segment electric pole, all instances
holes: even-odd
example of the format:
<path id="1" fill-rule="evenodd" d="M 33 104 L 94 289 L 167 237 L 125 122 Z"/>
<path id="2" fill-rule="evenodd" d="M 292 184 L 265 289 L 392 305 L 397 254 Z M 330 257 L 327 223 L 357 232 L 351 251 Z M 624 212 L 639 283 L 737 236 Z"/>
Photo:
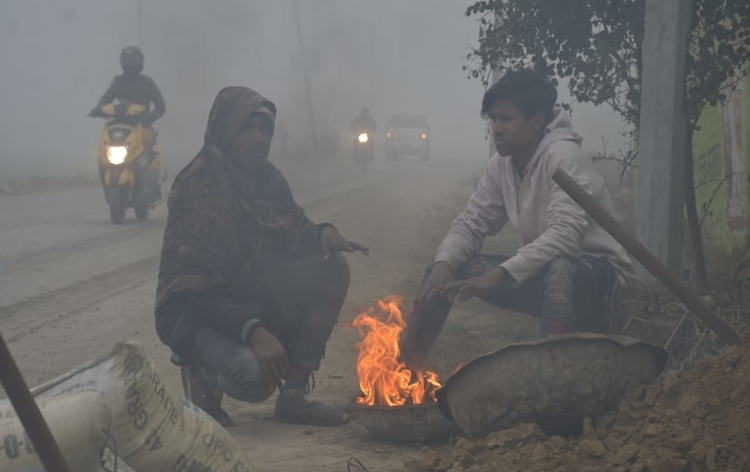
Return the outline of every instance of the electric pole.
<path id="1" fill-rule="evenodd" d="M 304 45 L 298 8 L 298 0 L 293 0 L 293 5 L 296 28 L 297 35 L 302 61 L 302 70 L 304 82 L 307 104 L 308 118 L 311 130 L 312 146 L 314 151 L 317 152 L 319 148 L 318 143 L 311 89 L 308 71 L 308 57 Z"/>
<path id="2" fill-rule="evenodd" d="M 143 47 L 143 9 L 142 0 L 136 0 L 137 4 L 137 46 L 142 49 Z"/>
<path id="3" fill-rule="evenodd" d="M 499 81 L 501 77 L 501 72 L 495 66 L 490 74 L 490 80 L 489 85 L 490 87 Z M 490 139 L 489 148 L 489 160 L 493 157 L 496 152 L 496 150 L 493 139 Z M 494 16 L 495 27 L 499 24 L 499 18 L 496 12 Z M 491 127 L 488 127 L 489 134 L 491 135 L 492 131 Z"/>
<path id="4" fill-rule="evenodd" d="M 637 235 L 640 242 L 676 275 L 680 276 L 682 257 L 682 226 L 684 202 L 684 160 L 687 118 L 684 103 L 686 73 L 685 64 L 688 37 L 691 26 L 692 0 L 646 0 L 646 13 L 638 152 L 639 156 L 639 169 L 637 223 Z M 638 277 L 652 288 L 656 288 L 656 280 L 642 267 L 638 267 Z"/>

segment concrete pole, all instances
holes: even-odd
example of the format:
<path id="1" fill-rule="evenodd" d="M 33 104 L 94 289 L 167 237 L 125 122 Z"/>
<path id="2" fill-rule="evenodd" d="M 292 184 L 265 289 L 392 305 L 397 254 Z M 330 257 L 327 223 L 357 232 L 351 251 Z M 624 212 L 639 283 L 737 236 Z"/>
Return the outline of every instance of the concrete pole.
<path id="1" fill-rule="evenodd" d="M 498 69 L 493 69 L 490 74 L 490 80 L 489 85 L 490 87 L 499 81 L 501 77 L 501 73 Z M 489 145 L 489 155 L 488 159 L 491 159 L 493 155 L 497 152 L 491 135 L 490 134 Z M 496 26 L 499 22 L 499 18 L 497 14 L 494 14 L 494 21 Z M 491 133 L 492 132 L 491 128 L 487 130 Z"/>
<path id="2" fill-rule="evenodd" d="M 684 172 L 684 159 L 686 132 L 686 118 L 684 106 L 685 78 L 685 58 L 687 50 L 687 41 L 691 25 L 692 0 L 646 0 L 646 13 L 639 134 L 639 174 L 637 220 L 637 237 L 641 243 L 676 275 L 681 275 Z M 642 267 L 637 267 L 639 278 L 653 289 L 657 286 L 656 280 Z"/>
<path id="3" fill-rule="evenodd" d="M 302 35 L 298 4 L 298 0 L 293 0 L 294 14 L 297 35 L 302 61 L 302 68 L 307 104 L 307 111 L 311 134 L 312 146 L 314 152 L 316 155 L 319 149 L 318 142 L 318 135 L 315 120 L 315 116 L 312 98 L 312 94 L 308 68 L 308 59 Z"/>
<path id="4" fill-rule="evenodd" d="M 143 7 L 142 0 L 137 0 L 137 46 L 142 49 L 143 47 Z"/>
<path id="5" fill-rule="evenodd" d="M 488 159 L 491 159 L 495 155 L 497 151 L 495 147 L 494 141 L 491 134 L 492 132 L 491 123 L 488 128 L 489 136 L 490 136 L 489 143 L 489 155 Z M 501 77 L 501 72 L 497 70 L 493 70 L 490 75 L 490 81 L 489 85 L 490 87 L 499 81 Z"/>

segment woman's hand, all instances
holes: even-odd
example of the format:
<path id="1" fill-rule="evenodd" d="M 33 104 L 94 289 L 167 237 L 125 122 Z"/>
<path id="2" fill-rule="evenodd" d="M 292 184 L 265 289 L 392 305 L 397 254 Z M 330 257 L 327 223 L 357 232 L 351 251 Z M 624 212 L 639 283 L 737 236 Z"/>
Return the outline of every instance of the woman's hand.
<path id="1" fill-rule="evenodd" d="M 322 229 L 320 236 L 320 249 L 325 259 L 330 258 L 330 253 L 334 251 L 351 253 L 357 251 L 367 255 L 369 254 L 369 248 L 355 242 L 349 241 L 339 234 L 337 230 L 329 226 Z"/>
<path id="2" fill-rule="evenodd" d="M 502 286 L 506 278 L 504 269 L 496 269 L 482 276 L 460 281 L 449 283 L 444 286 L 441 293 L 450 302 L 456 300 L 464 302 L 476 297 L 481 297 Z"/>
<path id="3" fill-rule="evenodd" d="M 290 364 L 286 351 L 280 341 L 264 327 L 259 326 L 252 332 L 251 339 L 251 344 L 265 377 L 267 381 L 275 385 L 281 389 L 283 385 L 283 380 L 286 379 Z"/>

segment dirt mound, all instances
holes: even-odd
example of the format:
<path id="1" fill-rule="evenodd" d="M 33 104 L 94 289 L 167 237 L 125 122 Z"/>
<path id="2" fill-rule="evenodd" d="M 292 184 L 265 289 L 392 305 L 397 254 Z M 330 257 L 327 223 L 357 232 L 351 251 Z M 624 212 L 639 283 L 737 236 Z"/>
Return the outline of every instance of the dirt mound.
<path id="1" fill-rule="evenodd" d="M 617 409 L 601 417 L 585 421 L 583 437 L 573 439 L 544 436 L 536 425 L 525 424 L 509 430 L 492 433 L 486 438 L 475 441 L 460 439 L 448 458 L 429 451 L 423 461 L 406 463 L 406 470 L 422 472 L 451 472 L 528 471 L 561 472 L 565 471 L 594 472 L 606 471 L 629 472 L 750 472 L 750 337 L 745 337 L 743 346 L 728 349 L 716 360 L 698 363 L 691 371 L 667 373 L 652 385 L 631 390 Z"/>

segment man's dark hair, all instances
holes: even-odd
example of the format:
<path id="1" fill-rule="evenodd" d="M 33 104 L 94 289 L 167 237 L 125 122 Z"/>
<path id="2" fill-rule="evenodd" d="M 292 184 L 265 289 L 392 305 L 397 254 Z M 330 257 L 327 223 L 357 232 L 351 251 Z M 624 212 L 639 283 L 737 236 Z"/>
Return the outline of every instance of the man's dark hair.
<path id="1" fill-rule="evenodd" d="M 493 105 L 499 100 L 507 99 L 523 112 L 527 120 L 535 114 L 540 111 L 544 113 L 547 123 L 551 122 L 553 117 L 553 108 L 557 99 L 557 93 L 556 89 L 545 76 L 531 70 L 525 70 L 509 71 L 496 83 L 487 90 L 483 98 L 481 114 L 484 119 L 490 119 Z"/>

